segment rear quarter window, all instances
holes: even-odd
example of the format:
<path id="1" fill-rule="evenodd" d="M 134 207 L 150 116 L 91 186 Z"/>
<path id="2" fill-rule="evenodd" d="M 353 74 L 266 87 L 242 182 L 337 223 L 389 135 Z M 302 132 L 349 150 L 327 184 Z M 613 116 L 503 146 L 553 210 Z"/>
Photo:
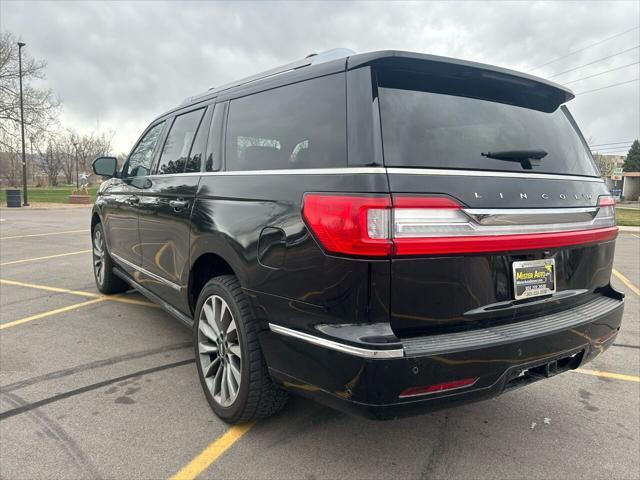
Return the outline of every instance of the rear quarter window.
<path id="1" fill-rule="evenodd" d="M 229 106 L 226 140 L 226 170 L 260 170 L 346 167 L 346 106 L 344 74 L 335 74 L 285 86 L 233 100 Z"/>

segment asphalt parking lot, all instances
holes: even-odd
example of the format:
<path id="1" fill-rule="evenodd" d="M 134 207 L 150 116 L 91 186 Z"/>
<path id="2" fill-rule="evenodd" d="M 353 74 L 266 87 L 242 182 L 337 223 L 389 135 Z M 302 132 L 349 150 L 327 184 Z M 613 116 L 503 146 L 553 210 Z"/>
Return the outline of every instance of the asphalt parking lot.
<path id="1" fill-rule="evenodd" d="M 364 479 L 383 478 L 550 478 L 640 478 L 640 234 L 622 232 L 618 240 L 613 284 L 628 294 L 623 327 L 613 347 L 579 372 L 569 372 L 482 403 L 401 420 L 377 422 L 346 415 L 296 397 L 277 417 L 242 427 L 230 427 L 214 417 L 204 398 L 197 377 L 188 330 L 138 294 L 130 293 L 117 297 L 102 297 L 95 288 L 90 259 L 89 209 L 1 209 L 0 214 L 0 473 L 1 479 L 77 478 L 162 479 L 177 477 L 220 478 Z"/>

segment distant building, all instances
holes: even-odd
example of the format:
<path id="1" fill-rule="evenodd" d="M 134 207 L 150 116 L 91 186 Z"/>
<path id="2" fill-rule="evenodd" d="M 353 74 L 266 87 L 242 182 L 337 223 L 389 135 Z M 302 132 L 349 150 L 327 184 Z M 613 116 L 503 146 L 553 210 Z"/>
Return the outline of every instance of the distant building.
<path id="1" fill-rule="evenodd" d="M 623 178 L 622 197 L 626 200 L 630 200 L 634 201 L 639 199 L 640 195 L 640 172 L 623 172 Z"/>
<path id="2" fill-rule="evenodd" d="M 610 191 L 617 197 L 621 197 L 625 200 L 637 200 L 640 195 L 640 172 L 623 172 L 621 180 L 613 180 L 611 176 L 605 177 L 606 184 Z M 614 168 L 619 168 L 621 169 L 626 159 L 626 155 L 603 155 L 613 163 Z"/>

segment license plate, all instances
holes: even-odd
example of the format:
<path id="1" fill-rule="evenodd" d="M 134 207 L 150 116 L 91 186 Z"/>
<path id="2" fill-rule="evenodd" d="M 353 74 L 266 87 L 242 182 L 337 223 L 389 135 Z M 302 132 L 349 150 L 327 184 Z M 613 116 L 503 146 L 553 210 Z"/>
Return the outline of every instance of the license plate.
<path id="1" fill-rule="evenodd" d="M 516 300 L 552 294 L 556 291 L 555 270 L 555 259 L 545 259 L 543 260 L 524 261 L 514 262 L 513 266 L 514 297 Z"/>

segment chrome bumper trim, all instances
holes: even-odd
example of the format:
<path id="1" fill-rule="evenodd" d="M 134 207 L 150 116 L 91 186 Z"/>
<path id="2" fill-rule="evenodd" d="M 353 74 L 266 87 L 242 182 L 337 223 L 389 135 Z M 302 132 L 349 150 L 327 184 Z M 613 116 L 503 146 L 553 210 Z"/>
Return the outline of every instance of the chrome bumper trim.
<path id="1" fill-rule="evenodd" d="M 372 359 L 385 359 L 400 358 L 404 357 L 404 351 L 402 348 L 396 349 L 378 350 L 356 347 L 312 335 L 275 324 L 269 323 L 270 330 L 276 333 L 294 338 L 322 347 L 350 355 Z"/>

